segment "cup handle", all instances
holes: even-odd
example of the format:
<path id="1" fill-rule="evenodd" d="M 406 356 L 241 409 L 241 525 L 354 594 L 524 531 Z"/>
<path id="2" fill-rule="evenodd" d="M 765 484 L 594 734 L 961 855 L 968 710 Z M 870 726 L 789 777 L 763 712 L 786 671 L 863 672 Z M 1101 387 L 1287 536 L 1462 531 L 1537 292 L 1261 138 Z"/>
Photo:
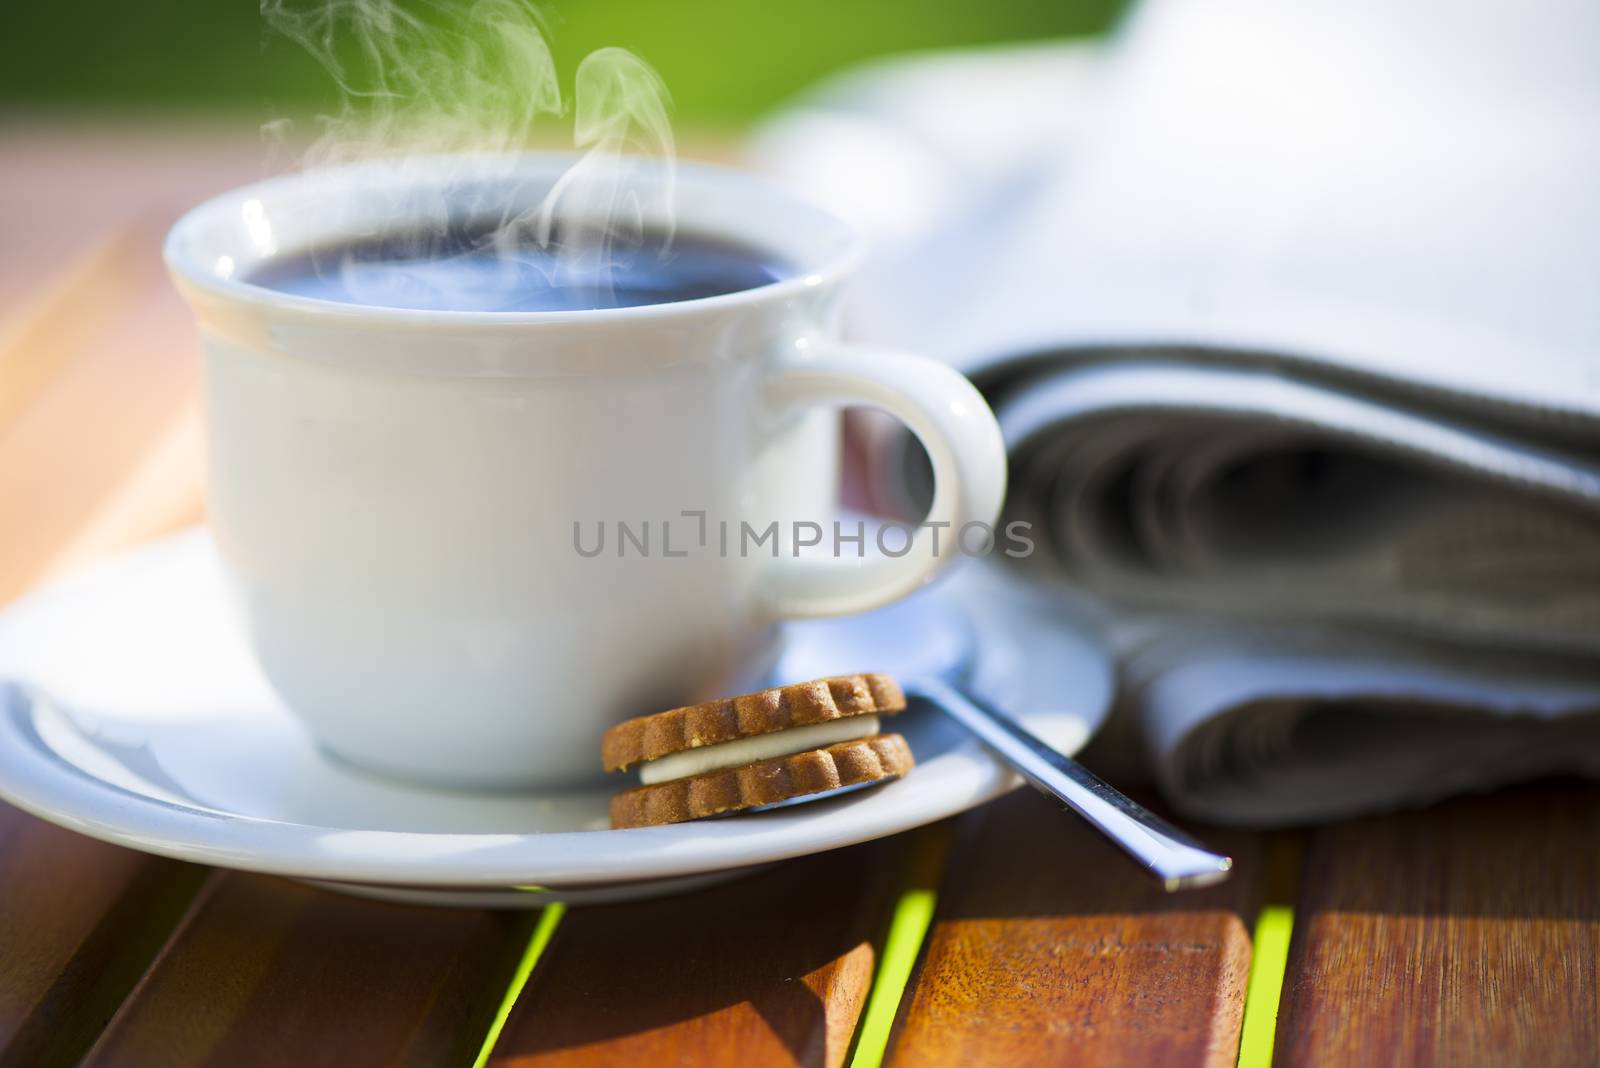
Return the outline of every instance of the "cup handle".
<path id="1" fill-rule="evenodd" d="M 766 387 L 768 403 L 777 411 L 814 406 L 868 406 L 884 410 L 901 421 L 920 440 L 931 460 L 935 488 L 929 511 L 905 552 L 897 556 L 874 553 L 807 557 L 785 556 L 775 561 L 767 582 L 767 596 L 774 617 L 786 619 L 832 616 L 870 610 L 912 593 L 959 553 L 959 534 L 968 523 L 992 524 L 998 517 L 1006 488 L 1006 454 L 1000 430 L 986 401 L 968 379 L 942 362 L 871 346 L 844 344 L 820 345 L 799 344 L 778 358 Z"/>

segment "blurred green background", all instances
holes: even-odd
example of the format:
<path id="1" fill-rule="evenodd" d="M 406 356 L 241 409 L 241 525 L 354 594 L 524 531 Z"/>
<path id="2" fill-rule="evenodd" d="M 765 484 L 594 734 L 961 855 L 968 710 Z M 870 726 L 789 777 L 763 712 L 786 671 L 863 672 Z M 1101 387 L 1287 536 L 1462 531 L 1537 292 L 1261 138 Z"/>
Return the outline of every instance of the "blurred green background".
<path id="1" fill-rule="evenodd" d="M 686 125 L 713 128 L 743 124 L 831 71 L 869 57 L 916 50 L 1100 33 L 1108 29 L 1122 5 L 1118 0 L 838 0 L 555 0 L 542 6 L 549 21 L 550 41 L 567 89 L 578 59 L 599 46 L 616 45 L 631 49 L 656 67 L 674 96 L 676 120 Z M 223 112 L 262 117 L 309 114 L 331 105 L 337 97 L 331 80 L 302 49 L 267 30 L 255 0 L 0 0 L 0 107 L 12 111 Z M 426 18 L 449 18 L 449 4 L 436 4 Z M 409 9 L 429 11 L 430 4 L 400 2 Z"/>

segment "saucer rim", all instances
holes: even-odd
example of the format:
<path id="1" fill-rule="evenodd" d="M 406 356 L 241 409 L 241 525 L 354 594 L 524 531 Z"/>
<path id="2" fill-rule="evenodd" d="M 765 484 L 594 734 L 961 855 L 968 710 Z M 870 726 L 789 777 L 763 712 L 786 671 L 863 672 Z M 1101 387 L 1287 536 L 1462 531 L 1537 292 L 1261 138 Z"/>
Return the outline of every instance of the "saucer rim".
<path id="1" fill-rule="evenodd" d="M 931 774 L 917 783 L 915 773 L 881 788 L 932 786 L 937 779 L 942 800 L 890 809 L 895 818 L 862 820 L 840 818 L 863 797 L 820 802 L 831 812 L 808 812 L 801 808 L 752 817 L 781 822 L 780 833 L 757 833 L 742 819 L 738 824 L 700 822 L 646 828 L 518 833 L 347 830 L 172 803 L 106 782 L 58 758 L 29 723 L 35 702 L 20 687 L 6 686 L 10 696 L 0 717 L 0 798 L 34 816 L 91 838 L 173 859 L 259 873 L 322 881 L 442 889 L 506 888 L 531 885 L 550 888 L 674 878 L 766 864 L 901 833 L 960 813 L 1012 790 L 1023 781 L 984 753 L 976 741 L 964 741 L 917 768 Z M 467 869 L 436 860 L 436 848 L 419 851 L 429 859 L 394 860 L 417 849 L 456 844 L 505 856 L 477 858 Z M 313 852 L 306 836 L 358 834 L 368 845 L 361 852 Z M 554 854 L 534 859 L 522 847 L 557 847 Z M 819 834 L 819 817 L 833 816 Z M 236 840 L 241 833 L 250 835 L 249 843 Z"/>
<path id="2" fill-rule="evenodd" d="M 424 832 L 330 827 L 179 804 L 127 789 L 73 765 L 41 738 L 33 724 L 37 699 L 15 681 L 0 680 L 0 798 L 41 819 L 102 841 L 169 858 L 237 870 L 312 880 L 390 886 L 474 890 L 536 885 L 553 890 L 583 884 L 613 885 L 705 874 L 765 864 L 894 835 L 967 811 L 1020 785 L 1021 780 L 970 738 L 919 764 L 913 774 L 865 793 L 734 820 L 697 822 L 623 830 L 496 832 Z M 0 610 L 0 622 L 8 632 L 27 613 L 127 572 L 159 565 L 162 558 L 211 549 L 204 530 L 183 532 L 137 547 L 26 596 Z M 1115 682 L 1113 662 L 1103 637 L 1086 626 L 1072 625 L 1072 634 L 1094 654 L 1096 702 L 1072 710 L 1020 717 L 1042 733 L 1063 738 L 1069 724 L 1076 727 L 1068 755 L 1081 749 L 1108 718 Z M 914 795 L 887 806 L 880 799 L 889 792 Z M 342 838 L 332 844 L 322 838 L 359 835 L 360 849 Z M 759 832 L 749 821 L 764 821 Z"/>

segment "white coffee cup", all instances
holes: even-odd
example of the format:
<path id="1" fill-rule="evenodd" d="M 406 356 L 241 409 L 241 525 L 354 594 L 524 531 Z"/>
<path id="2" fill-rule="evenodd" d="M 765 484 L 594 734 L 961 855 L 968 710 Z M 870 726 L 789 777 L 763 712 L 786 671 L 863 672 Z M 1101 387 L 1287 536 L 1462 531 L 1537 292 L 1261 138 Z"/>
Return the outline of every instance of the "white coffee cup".
<path id="1" fill-rule="evenodd" d="M 534 155 L 363 165 L 269 180 L 202 204 L 177 223 L 166 244 L 167 264 L 198 317 L 204 345 L 210 521 L 265 676 L 326 749 L 367 769 L 437 784 L 480 787 L 561 786 L 596 775 L 600 732 L 620 719 L 718 695 L 753 680 L 775 656 L 781 620 L 869 610 L 913 591 L 961 549 L 951 532 L 996 520 L 1005 483 L 1005 454 L 991 411 L 966 379 L 936 361 L 837 341 L 841 285 L 860 257 L 859 239 L 844 223 L 743 173 L 680 164 L 674 194 L 677 231 L 761 248 L 797 268 L 777 283 L 716 297 L 611 310 L 517 313 L 406 310 L 319 301 L 250 284 L 251 271 L 272 257 L 416 223 L 407 213 L 466 212 L 475 204 L 536 203 L 573 159 Z M 795 555 L 787 533 L 806 520 L 834 533 L 839 405 L 878 406 L 903 420 L 927 446 L 937 486 L 928 521 L 911 550 L 895 558 L 845 538 L 841 551 Z M 744 543 L 776 521 L 783 545 Z M 648 526 L 652 552 L 641 553 L 638 534 Z M 670 182 L 663 167 L 636 180 Z M 605 551 L 587 556 L 604 528 Z"/>

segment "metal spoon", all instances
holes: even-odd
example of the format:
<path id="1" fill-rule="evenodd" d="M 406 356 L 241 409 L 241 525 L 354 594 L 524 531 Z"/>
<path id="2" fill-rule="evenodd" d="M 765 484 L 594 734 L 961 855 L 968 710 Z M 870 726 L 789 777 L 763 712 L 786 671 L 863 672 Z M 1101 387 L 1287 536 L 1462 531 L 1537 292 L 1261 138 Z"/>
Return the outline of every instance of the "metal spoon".
<path id="1" fill-rule="evenodd" d="M 980 697 L 973 687 L 979 649 L 971 618 L 953 609 L 948 595 L 925 594 L 868 615 L 797 625 L 805 629 L 804 641 L 791 641 L 777 671 L 789 681 L 855 670 L 892 670 L 908 696 L 920 699 L 967 729 L 1031 784 L 1081 815 L 1158 879 L 1168 891 L 1208 886 L 1224 880 L 1232 868 L 1232 858 L 1210 851 L 1199 841 L 1152 813 L 1020 725 L 1013 716 Z"/>

